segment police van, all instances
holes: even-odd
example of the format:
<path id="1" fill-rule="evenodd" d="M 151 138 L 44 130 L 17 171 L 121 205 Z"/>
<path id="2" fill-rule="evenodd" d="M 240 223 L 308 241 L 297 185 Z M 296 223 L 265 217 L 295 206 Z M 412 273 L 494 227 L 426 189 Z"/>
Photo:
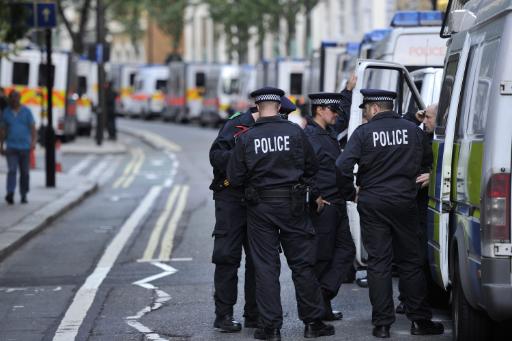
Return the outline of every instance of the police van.
<path id="1" fill-rule="evenodd" d="M 354 71 L 356 63 L 358 57 L 361 44 L 358 42 L 350 42 L 346 44 L 346 48 L 345 52 L 341 54 L 337 57 L 336 66 L 336 92 L 341 92 L 345 87 L 347 82 Z"/>
<path id="2" fill-rule="evenodd" d="M 154 116 L 160 116 L 165 108 L 165 96 L 167 89 L 167 84 L 169 76 L 169 70 L 167 66 L 163 65 L 150 65 L 139 68 L 134 80 L 134 91 L 131 95 L 131 106 L 126 110 L 133 115 L 140 117 L 144 119 L 148 119 Z"/>
<path id="3" fill-rule="evenodd" d="M 76 114 L 77 112 L 77 121 L 78 135 L 82 134 L 88 136 L 90 135 L 92 129 L 94 114 L 98 105 L 98 72 L 97 63 L 83 59 L 79 59 L 77 66 L 77 79 L 78 85 L 77 96 L 78 94 Z"/>
<path id="4" fill-rule="evenodd" d="M 114 88 L 117 94 L 115 106 L 116 114 L 125 116 L 129 116 L 132 114 L 129 109 L 132 108 L 132 95 L 134 91 L 135 77 L 141 65 L 135 64 L 111 64 L 110 69 L 109 76 L 113 83 Z"/>
<path id="5" fill-rule="evenodd" d="M 483 0 L 471 1 L 451 0 L 448 6 L 441 36 L 449 38 L 433 143 L 434 161 L 429 184 L 429 202 L 427 222 L 429 263 L 432 276 L 437 286 L 451 294 L 454 340 L 489 340 L 498 323 L 512 319 L 511 169 L 512 165 L 512 118 L 509 111 L 512 106 L 512 65 L 509 61 L 512 51 L 512 0 L 500 1 Z M 378 61 L 359 60 L 357 70 L 359 78 L 354 92 L 349 134 L 361 123 L 361 111 L 357 106 L 362 101 L 360 90 L 364 85 L 366 71 L 385 70 L 396 74 L 398 95 L 395 109 L 400 109 L 403 102 L 403 89 L 408 88 L 418 108 L 423 108 L 424 104 L 411 76 L 403 65 Z M 359 252 L 358 260 L 364 262 L 364 252 Z"/>
<path id="6" fill-rule="evenodd" d="M 443 16 L 441 12 L 435 11 L 405 11 L 403 12 L 397 12 L 393 17 L 389 31 L 384 38 L 375 44 L 371 57 L 361 56 L 366 59 L 375 59 L 395 62 L 404 65 L 409 72 L 426 67 L 433 67 L 442 68 L 446 51 L 446 39 L 440 38 L 439 33 Z M 385 89 L 397 86 L 391 82 L 395 79 L 388 73 L 381 72 L 379 77 L 370 77 L 370 83 L 367 87 Z"/>
<path id="7" fill-rule="evenodd" d="M 168 66 L 169 70 L 168 90 L 166 97 L 167 107 L 163 114 L 164 120 L 168 120 L 180 122 L 186 122 L 199 119 L 201 115 L 203 102 L 203 97 L 206 90 L 207 78 L 207 74 L 215 66 L 202 63 L 189 63 L 188 62 L 170 62 Z"/>
<path id="8" fill-rule="evenodd" d="M 264 61 L 257 64 L 257 87 L 271 86 L 282 89 L 287 97 L 296 104 L 300 105 L 304 103 L 306 95 L 306 91 L 305 76 L 307 63 L 305 60 L 299 59 L 278 58 L 271 61 Z"/>
<path id="9" fill-rule="evenodd" d="M 344 54 L 346 52 L 346 48 L 345 44 L 340 44 L 330 41 L 323 41 L 319 50 L 313 53 L 309 60 L 306 79 L 307 93 L 328 92 L 334 92 L 336 89 L 337 80 L 339 76 L 338 62 L 339 56 Z M 336 73 L 331 71 L 336 70 Z"/>
<path id="10" fill-rule="evenodd" d="M 33 113 L 37 129 L 47 124 L 47 97 L 46 82 L 47 70 L 45 53 L 35 49 L 25 49 L 11 53 L 9 57 L 1 58 L 0 85 L 5 88 L 7 93 L 15 89 L 21 93 L 21 103 L 30 108 Z M 53 110 L 53 125 L 56 135 L 62 140 L 70 140 L 76 136 L 77 130 L 76 102 L 78 98 L 77 91 L 77 77 L 76 70 L 78 58 L 75 54 L 56 50 L 52 55 L 51 73 L 53 77 L 53 92 L 52 96 Z"/>
<path id="11" fill-rule="evenodd" d="M 201 125 L 205 125 L 210 124 L 215 125 L 222 122 L 235 112 L 234 105 L 240 95 L 240 66 L 227 64 L 225 65 L 212 65 L 209 71 L 206 84 L 206 88 L 203 99 L 200 121 Z"/>

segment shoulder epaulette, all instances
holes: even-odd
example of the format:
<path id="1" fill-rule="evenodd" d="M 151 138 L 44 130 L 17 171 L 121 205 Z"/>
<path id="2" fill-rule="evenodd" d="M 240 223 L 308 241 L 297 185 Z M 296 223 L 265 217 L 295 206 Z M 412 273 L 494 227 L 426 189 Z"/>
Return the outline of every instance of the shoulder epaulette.
<path id="1" fill-rule="evenodd" d="M 228 118 L 230 119 L 228 120 L 231 120 L 241 115 L 241 112 L 237 112 Z"/>

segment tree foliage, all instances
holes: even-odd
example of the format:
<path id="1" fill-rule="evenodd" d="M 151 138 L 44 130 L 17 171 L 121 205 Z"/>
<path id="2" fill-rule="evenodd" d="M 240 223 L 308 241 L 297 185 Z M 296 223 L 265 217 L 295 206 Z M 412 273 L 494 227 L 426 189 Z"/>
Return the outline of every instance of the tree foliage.
<path id="1" fill-rule="evenodd" d="M 171 37 L 173 53 L 177 53 L 183 31 L 185 11 L 188 1 L 186 0 L 176 0 L 172 1 L 166 0 L 147 0 L 147 9 L 150 16 L 155 19 L 156 23 L 162 31 Z"/>

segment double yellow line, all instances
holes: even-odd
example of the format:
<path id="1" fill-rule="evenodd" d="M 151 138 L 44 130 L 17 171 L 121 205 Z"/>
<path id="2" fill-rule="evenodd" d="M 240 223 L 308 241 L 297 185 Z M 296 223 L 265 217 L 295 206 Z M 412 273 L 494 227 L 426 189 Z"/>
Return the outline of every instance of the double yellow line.
<path id="1" fill-rule="evenodd" d="M 185 185 L 177 185 L 171 190 L 166 202 L 165 208 L 160 215 L 153 229 L 149 239 L 142 258 L 140 261 L 151 261 L 155 260 L 164 261 L 170 260 L 174 242 L 174 238 L 179 221 L 185 209 L 189 191 L 189 186 Z M 158 256 L 156 256 L 158 248 L 160 245 Z"/>
<path id="2" fill-rule="evenodd" d="M 114 189 L 122 187 L 123 188 L 128 188 L 134 181 L 136 176 L 139 172 L 145 160 L 145 156 L 141 148 L 137 148 L 130 151 L 132 157 L 130 161 L 125 168 L 122 175 L 116 181 L 113 185 Z"/>

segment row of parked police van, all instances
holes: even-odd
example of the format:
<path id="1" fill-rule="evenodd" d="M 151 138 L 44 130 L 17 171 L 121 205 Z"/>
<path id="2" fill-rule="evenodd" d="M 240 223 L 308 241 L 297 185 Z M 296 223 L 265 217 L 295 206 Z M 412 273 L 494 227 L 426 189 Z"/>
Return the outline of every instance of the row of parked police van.
<path id="1" fill-rule="evenodd" d="M 389 28 L 368 32 L 361 42 L 344 44 L 326 42 L 307 60 L 279 59 L 261 62 L 254 66 L 172 62 L 167 65 L 110 65 L 109 72 L 117 93 L 116 110 L 120 115 L 141 117 L 160 116 L 165 120 L 213 124 L 224 121 L 230 114 L 250 107 L 248 95 L 253 89 L 266 85 L 282 88 L 303 110 L 307 110 L 306 93 L 321 91 L 340 91 L 351 73 L 356 72 L 357 82 L 353 95 L 348 136 L 362 121 L 360 89 L 370 87 L 397 91 L 396 112 L 412 112 L 438 102 L 437 123 L 433 143 L 434 160 L 429 189 L 428 230 L 428 259 L 433 280 L 430 289 L 438 303 L 451 303 L 453 315 L 455 340 L 489 340 L 496 324 L 512 321 L 512 252 L 511 231 L 512 93 L 512 0 L 451 0 L 444 15 L 437 12 L 400 12 L 396 14 Z M 78 131 L 89 133 L 93 122 L 92 113 L 97 101 L 96 65 L 68 53 L 54 52 L 54 124 L 59 135 L 70 138 Z M 45 118 L 44 68 L 39 50 L 25 50 L 7 59 L 1 59 L 0 86 L 21 90 L 23 103 L 31 107 L 38 123 Z M 367 256 L 361 241 L 358 215 L 355 204 L 348 203 L 352 235 L 357 245 L 357 265 L 364 268 Z"/>

